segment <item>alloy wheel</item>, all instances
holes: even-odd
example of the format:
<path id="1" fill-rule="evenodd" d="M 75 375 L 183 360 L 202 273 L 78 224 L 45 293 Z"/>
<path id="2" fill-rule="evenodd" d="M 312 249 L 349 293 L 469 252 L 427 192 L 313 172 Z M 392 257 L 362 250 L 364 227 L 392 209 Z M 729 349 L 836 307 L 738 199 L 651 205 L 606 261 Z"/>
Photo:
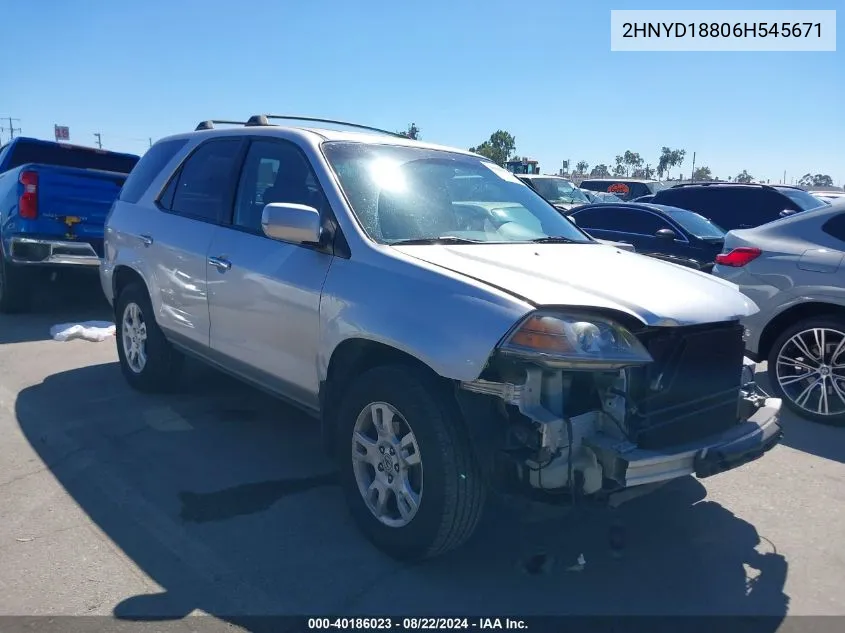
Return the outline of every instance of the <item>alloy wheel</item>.
<path id="1" fill-rule="evenodd" d="M 833 416 L 845 413 L 845 333 L 836 329 L 817 327 L 798 332 L 785 342 L 778 353 L 775 371 L 775 377 L 784 394 L 798 407 L 806 412 L 821 416 Z"/>
<path id="2" fill-rule="evenodd" d="M 409 524 L 418 511 L 423 491 L 423 467 L 417 440 L 408 422 L 392 405 L 382 402 L 375 402 L 367 405 L 357 417 L 353 431 L 352 446 L 352 459 L 355 478 L 360 493 L 371 513 L 381 522 L 389 527 L 400 528 Z"/>

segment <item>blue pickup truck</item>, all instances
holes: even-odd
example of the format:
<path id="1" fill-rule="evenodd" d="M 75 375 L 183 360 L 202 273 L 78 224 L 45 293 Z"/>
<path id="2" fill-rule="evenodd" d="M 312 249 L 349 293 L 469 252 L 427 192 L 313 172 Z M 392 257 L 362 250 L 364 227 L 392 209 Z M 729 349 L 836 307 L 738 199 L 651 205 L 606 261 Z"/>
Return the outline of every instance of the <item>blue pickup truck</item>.
<path id="1" fill-rule="evenodd" d="M 55 277 L 55 273 L 64 269 L 97 271 L 102 254 L 105 219 L 127 176 L 140 157 L 135 155 L 18 136 L 0 149 L 0 312 L 9 313 L 28 310 L 33 287 Z"/>

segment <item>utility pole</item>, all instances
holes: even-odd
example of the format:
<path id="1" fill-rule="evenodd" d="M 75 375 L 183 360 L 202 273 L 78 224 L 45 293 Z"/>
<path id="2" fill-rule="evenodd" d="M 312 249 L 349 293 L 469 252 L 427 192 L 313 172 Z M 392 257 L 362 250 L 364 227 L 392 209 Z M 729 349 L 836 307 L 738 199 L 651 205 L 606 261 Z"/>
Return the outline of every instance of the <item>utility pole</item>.
<path id="1" fill-rule="evenodd" d="M 10 140 L 14 139 L 15 132 L 21 132 L 21 127 L 15 128 L 14 125 L 15 121 L 19 122 L 20 120 L 19 118 L 7 117 L 4 119 L 9 121 L 9 126 L 8 130 L 10 134 Z M 6 128 L 0 126 L 0 130 L 6 131 Z"/>
<path id="2" fill-rule="evenodd" d="M 787 183 L 786 178 L 786 174 L 787 174 L 786 170 L 784 170 L 783 184 L 786 185 Z"/>
<path id="3" fill-rule="evenodd" d="M 99 150 L 100 149 L 102 149 L 101 134 L 100 132 L 92 134 L 96 137 Z"/>
<path id="4" fill-rule="evenodd" d="M 151 149 L 152 145 L 152 139 L 153 138 L 149 137 L 149 146 Z"/>
<path id="5" fill-rule="evenodd" d="M 695 166 L 696 154 L 694 151 L 693 156 L 692 162 L 691 177 L 691 181 L 695 183 Z"/>

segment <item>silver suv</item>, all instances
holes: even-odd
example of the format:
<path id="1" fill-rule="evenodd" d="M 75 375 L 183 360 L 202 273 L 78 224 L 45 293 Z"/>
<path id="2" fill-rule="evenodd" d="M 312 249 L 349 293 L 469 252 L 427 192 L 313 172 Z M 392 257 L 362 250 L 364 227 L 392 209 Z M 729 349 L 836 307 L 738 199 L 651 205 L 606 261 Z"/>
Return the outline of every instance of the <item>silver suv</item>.
<path id="1" fill-rule="evenodd" d="M 172 388 L 185 353 L 302 407 L 318 421 L 328 450 L 335 458 L 352 515 L 368 539 L 401 560 L 431 557 L 458 546 L 474 532 L 488 490 L 519 491 L 553 500 L 608 496 L 689 475 L 706 477 L 756 459 L 780 440 L 779 401 L 760 392 L 753 382 L 753 363 L 745 358 L 741 319 L 757 309 L 733 284 L 702 273 L 597 243 L 508 171 L 477 155 L 375 131 L 340 131 L 269 123 L 274 117 L 259 115 L 236 127 L 216 129 L 213 121 L 155 143 L 132 172 L 108 217 L 101 277 L 104 292 L 115 309 L 120 367 L 130 385 L 143 391 Z"/>

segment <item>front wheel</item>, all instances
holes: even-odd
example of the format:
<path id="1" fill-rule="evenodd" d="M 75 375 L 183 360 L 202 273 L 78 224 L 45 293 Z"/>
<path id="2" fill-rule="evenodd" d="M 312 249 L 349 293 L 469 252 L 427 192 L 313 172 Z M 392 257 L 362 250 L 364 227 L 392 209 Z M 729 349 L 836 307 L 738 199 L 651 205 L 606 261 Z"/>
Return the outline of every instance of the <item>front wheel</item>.
<path id="1" fill-rule="evenodd" d="M 782 398 L 787 406 L 799 415 L 813 421 L 835 425 L 845 425 L 845 318 L 834 315 L 805 319 L 785 330 L 774 343 L 768 358 L 768 370 L 771 383 L 778 397 Z"/>
<path id="2" fill-rule="evenodd" d="M 472 535 L 480 517 L 485 497 L 485 487 L 462 420 L 449 392 L 423 371 L 400 365 L 374 368 L 357 378 L 343 396 L 337 419 L 337 441 L 341 480 L 346 498 L 355 521 L 369 540 L 392 557 L 402 560 L 416 560 L 433 557 L 458 547 Z"/>

